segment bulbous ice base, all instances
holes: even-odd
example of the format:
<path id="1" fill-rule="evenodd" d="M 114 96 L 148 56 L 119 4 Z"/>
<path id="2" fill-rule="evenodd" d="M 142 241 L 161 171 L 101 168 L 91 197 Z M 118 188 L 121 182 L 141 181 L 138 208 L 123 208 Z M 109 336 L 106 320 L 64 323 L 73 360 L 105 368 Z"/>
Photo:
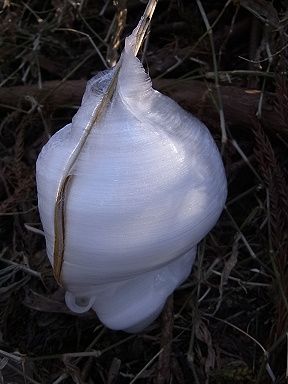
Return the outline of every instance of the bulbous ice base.
<path id="1" fill-rule="evenodd" d="M 96 312 L 100 320 L 109 328 L 115 330 L 122 330 L 131 333 L 136 333 L 141 331 L 149 325 L 159 316 L 168 297 L 189 275 L 195 258 L 196 250 L 194 246 L 190 251 L 175 260 L 156 270 L 146 272 L 138 276 L 125 280 L 107 284 L 96 285 L 95 287 L 89 287 L 89 296 L 75 296 L 70 291 L 66 292 L 65 300 L 69 309 L 77 313 L 82 313 L 87 311 L 91 308 Z"/>

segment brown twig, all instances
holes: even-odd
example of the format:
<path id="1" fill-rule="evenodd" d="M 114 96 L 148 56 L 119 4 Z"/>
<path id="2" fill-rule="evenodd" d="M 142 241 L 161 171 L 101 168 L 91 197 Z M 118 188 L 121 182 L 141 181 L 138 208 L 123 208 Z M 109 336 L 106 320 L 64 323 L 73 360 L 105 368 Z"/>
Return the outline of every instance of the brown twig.
<path id="1" fill-rule="evenodd" d="M 161 341 L 160 341 L 163 352 L 159 355 L 157 372 L 154 383 L 157 384 L 167 384 L 170 382 L 171 372 L 171 360 L 172 344 L 174 319 L 173 308 L 173 294 L 167 300 L 161 318 Z"/>
<path id="2" fill-rule="evenodd" d="M 114 32 L 111 39 L 109 46 L 108 46 L 106 58 L 109 65 L 111 67 L 115 66 L 117 61 L 119 57 L 118 48 L 119 50 L 122 34 L 126 23 L 127 11 L 127 0 L 119 0 L 115 2 L 116 4 L 116 14 L 114 18 Z"/>
<path id="3" fill-rule="evenodd" d="M 119 372 L 121 364 L 121 360 L 117 358 L 113 358 L 111 365 L 109 369 L 107 380 L 107 384 L 113 384 L 117 382 L 117 379 L 119 375 Z"/>
<path id="4" fill-rule="evenodd" d="M 41 90 L 36 86 L 18 86 L 5 88 L 0 88 L 0 105 L 5 106 L 11 109 L 17 108 L 20 102 L 28 95 L 38 101 L 39 105 L 43 103 L 46 109 L 52 111 L 68 105 L 79 105 L 85 89 L 86 80 L 70 80 L 60 85 L 60 81 L 52 81 L 44 82 Z M 210 128 L 218 128 L 219 124 L 218 119 L 218 112 L 214 105 L 213 99 L 215 92 L 215 88 L 213 84 L 206 84 L 200 81 L 188 79 L 180 81 L 173 79 L 161 79 L 153 81 L 154 88 L 159 90 L 171 97 L 185 108 L 193 113 L 206 123 Z M 221 86 L 221 91 L 226 120 L 230 126 L 236 125 L 251 130 L 251 119 L 253 119 L 257 110 L 259 98 L 259 92 L 233 86 Z M 277 94 L 266 92 L 262 108 L 262 124 L 263 128 L 275 133 L 280 133 L 287 136 L 287 127 L 283 118 L 273 106 L 277 104 Z M 27 108 L 30 108 L 30 103 L 27 103 Z M 53 90 L 57 88 L 57 92 Z"/>

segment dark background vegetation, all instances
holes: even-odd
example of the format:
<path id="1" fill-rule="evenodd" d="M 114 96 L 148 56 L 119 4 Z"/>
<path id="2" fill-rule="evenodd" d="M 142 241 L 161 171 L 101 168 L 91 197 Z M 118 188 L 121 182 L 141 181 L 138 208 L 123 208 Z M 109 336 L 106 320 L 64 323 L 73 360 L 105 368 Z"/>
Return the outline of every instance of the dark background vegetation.
<path id="1" fill-rule="evenodd" d="M 80 102 L 87 79 L 115 62 L 122 47 L 124 37 L 133 30 L 145 7 L 145 2 L 138 0 L 120 1 L 113 5 L 112 1 L 72 0 L 4 0 L 0 5 L 0 230 L 0 383 L 200 383 L 286 383 L 288 290 L 287 266 L 288 190 L 287 186 L 288 108 L 287 68 L 288 52 L 288 13 L 286 1 L 251 0 L 217 1 L 160 0 L 153 18 L 149 37 L 140 55 L 157 88 L 177 101 L 207 124 L 222 152 L 228 179 L 229 193 L 226 207 L 217 225 L 199 247 L 197 261 L 190 277 L 168 302 L 162 317 L 143 333 L 132 335 L 105 329 L 92 312 L 78 317 L 67 310 L 63 300 L 63 291 L 58 288 L 46 257 L 43 237 L 35 232 L 40 229 L 35 186 L 35 162 L 39 151 L 53 133 L 70 121 Z M 228 138 L 225 144 L 225 130 Z"/>

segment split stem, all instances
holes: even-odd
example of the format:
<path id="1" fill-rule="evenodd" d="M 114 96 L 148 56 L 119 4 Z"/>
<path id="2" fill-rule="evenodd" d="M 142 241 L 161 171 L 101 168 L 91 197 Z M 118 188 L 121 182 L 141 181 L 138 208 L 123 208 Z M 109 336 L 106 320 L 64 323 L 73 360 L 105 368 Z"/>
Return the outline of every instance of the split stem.
<path id="1" fill-rule="evenodd" d="M 70 155 L 68 159 L 61 178 L 58 185 L 54 210 L 54 230 L 55 236 L 54 243 L 53 264 L 54 276 L 59 285 L 63 285 L 62 276 L 62 272 L 65 250 L 66 225 L 65 208 L 66 207 L 69 193 L 69 187 L 73 179 L 72 174 L 72 169 L 76 162 L 92 130 L 101 119 L 107 110 L 114 95 L 117 86 L 120 69 L 122 64 L 123 57 L 122 55 L 114 68 L 114 73 L 109 85 L 100 103 L 95 108 L 92 113 L 91 117 L 84 130 L 77 144 Z M 149 0 L 144 13 L 139 23 L 131 35 L 135 37 L 135 43 L 133 49 L 133 54 L 136 56 L 142 44 L 147 30 L 150 24 L 153 13 L 157 4 L 158 0 Z"/>

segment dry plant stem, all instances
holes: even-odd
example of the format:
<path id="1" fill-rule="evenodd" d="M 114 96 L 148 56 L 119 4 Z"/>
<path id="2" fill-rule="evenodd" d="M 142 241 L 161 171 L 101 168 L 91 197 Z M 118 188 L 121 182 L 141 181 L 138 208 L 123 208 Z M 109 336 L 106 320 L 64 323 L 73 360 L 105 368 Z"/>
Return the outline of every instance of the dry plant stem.
<path id="1" fill-rule="evenodd" d="M 266 265 L 260 261 L 259 257 L 258 259 L 255 253 L 249 244 L 246 238 L 243 234 L 240 228 L 234 219 L 227 207 L 228 206 L 225 206 L 225 210 L 232 223 L 239 234 L 241 236 L 242 240 L 246 247 L 252 258 L 256 260 L 264 267 Z"/>
<path id="2" fill-rule="evenodd" d="M 106 331 L 106 328 L 102 328 L 98 335 L 94 338 L 94 340 L 90 343 L 86 349 L 86 353 L 88 351 L 92 351 L 94 346 L 98 343 L 101 338 Z M 67 375 L 69 374 L 65 373 L 61 375 L 51 384 L 58 384 L 63 381 L 69 376 Z M 85 357 L 78 356 L 77 358 L 73 360 L 73 363 L 76 367 Z M 92 358 L 94 357 L 89 357 L 88 360 Z M 83 380 L 84 381 L 85 381 L 84 377 Z M 82 369 L 85 369 L 85 365 L 84 368 Z M 68 358 L 66 357 L 65 357 L 66 359 Z M 101 325 L 100 328 L 102 327 Z"/>
<path id="3" fill-rule="evenodd" d="M 274 337 L 279 337 L 287 329 L 288 319 L 288 305 L 287 298 L 288 294 L 287 275 L 288 243 L 287 235 L 288 219 L 288 186 L 284 171 L 282 170 L 281 166 L 276 157 L 272 146 L 262 127 L 261 123 L 257 121 L 254 125 L 255 143 L 255 156 L 266 187 L 267 197 L 268 234 L 269 252 L 271 263 L 273 270 L 272 274 L 275 286 L 278 287 L 276 297 L 275 326 L 274 333 L 270 338 L 270 343 L 274 344 L 275 340 Z"/>
<path id="4" fill-rule="evenodd" d="M 40 279 L 41 280 L 42 278 L 41 273 L 33 270 L 25 266 L 12 261 L 1 257 L 1 254 L 0 257 L 0 261 L 6 264 L 14 266 L 14 267 L 24 271 L 25 272 L 31 275 Z"/>
<path id="5" fill-rule="evenodd" d="M 70 155 L 65 167 L 60 181 L 58 187 L 55 205 L 54 216 L 55 239 L 54 243 L 53 268 L 55 278 L 59 285 L 62 285 L 61 274 L 64 257 L 65 247 L 65 204 L 67 200 L 67 191 L 72 178 L 70 173 L 81 151 L 84 146 L 93 127 L 101 118 L 105 112 L 114 93 L 116 87 L 121 64 L 121 58 L 114 70 L 114 75 L 99 106 L 97 106 L 93 112 L 90 120 L 84 129 L 80 139 L 76 146 Z"/>
<path id="6" fill-rule="evenodd" d="M 112 384 L 116 383 L 120 368 L 121 364 L 121 360 L 117 358 L 113 358 L 111 365 L 109 369 L 107 381 L 107 384 Z"/>
<path id="7" fill-rule="evenodd" d="M 251 21 L 250 41 L 249 42 L 249 59 L 251 60 L 248 65 L 250 70 L 254 70 L 255 67 L 253 61 L 255 61 L 257 55 L 257 51 L 261 37 L 262 28 L 262 24 L 257 18 L 253 17 Z M 255 79 L 253 79 L 253 84 L 255 83 Z M 256 84 L 253 87 L 255 88 Z M 251 87 L 252 89 L 252 85 L 251 83 Z"/>
<path id="8" fill-rule="evenodd" d="M 213 36 L 213 32 L 209 22 L 205 11 L 200 0 L 196 0 L 199 9 L 205 25 L 209 36 L 212 53 L 213 60 L 213 64 L 215 76 L 215 86 L 217 94 L 220 123 L 222 137 L 221 138 L 222 146 L 221 151 L 223 154 L 225 143 L 226 145 L 227 139 L 226 126 L 224 112 L 223 107 L 222 96 L 220 90 L 218 70 L 218 66 L 217 61 L 215 48 Z"/>
<path id="9" fill-rule="evenodd" d="M 129 384 L 134 384 L 141 376 L 153 363 L 163 351 L 163 349 L 162 349 L 158 352 L 151 358 L 148 362 L 137 374 L 130 382 Z"/>
<path id="10" fill-rule="evenodd" d="M 173 300 L 173 294 L 167 300 L 161 318 L 161 347 L 163 351 L 160 355 L 158 360 L 158 364 L 156 377 L 154 383 L 157 384 L 166 384 L 170 382 L 171 372 L 171 355 L 172 349 L 173 327 L 174 323 Z"/>
<path id="11" fill-rule="evenodd" d="M 33 379 L 25 374 L 24 374 L 23 370 L 17 369 L 18 368 L 8 362 L 7 365 L 9 368 L 18 374 L 22 376 L 23 376 L 24 382 L 26 384 L 28 382 L 32 383 L 33 384 L 40 384 L 39 382 Z"/>
<path id="12" fill-rule="evenodd" d="M 87 38 L 95 50 L 99 57 L 105 68 L 108 68 L 108 66 L 101 52 L 94 42 L 90 35 L 81 31 L 76 30 L 71 28 L 57 28 L 56 31 L 66 31 L 79 34 L 83 36 L 87 37 Z M 115 62 L 114 66 L 116 64 Z"/>
<path id="13" fill-rule="evenodd" d="M 52 89 L 49 93 L 46 94 L 44 98 L 40 100 L 40 104 L 45 103 L 45 102 L 51 95 L 51 94 L 55 93 L 57 89 L 67 81 L 73 74 L 74 73 L 87 61 L 95 54 L 94 50 L 93 52 L 89 54 L 85 57 L 59 82 L 57 88 Z"/>
<path id="14" fill-rule="evenodd" d="M 135 44 L 133 52 L 135 56 L 136 56 L 141 46 L 147 30 L 149 26 L 158 1 L 159 0 L 149 0 L 149 2 L 142 17 L 140 22 L 136 28 L 136 44 Z"/>
<path id="15" fill-rule="evenodd" d="M 127 9 L 127 0 L 118 0 L 116 7 L 117 11 L 116 11 L 114 27 L 114 32 L 110 43 L 108 47 L 106 59 L 110 67 L 116 66 L 115 65 L 119 56 L 118 54 L 118 50 L 120 46 L 120 44 L 122 33 L 126 23 Z"/>
<path id="16" fill-rule="evenodd" d="M 209 30 L 206 30 L 206 31 L 196 42 L 189 50 L 182 60 L 178 61 L 173 67 L 173 69 L 175 69 L 180 65 L 181 65 L 183 61 L 190 57 L 190 56 L 195 50 L 202 40 L 206 37 L 209 32 Z M 228 0 L 225 4 L 223 8 L 213 23 L 210 28 L 212 30 L 217 24 L 225 12 L 225 11 L 229 5 L 232 1 L 233 0 Z M 157 79 L 159 79 L 163 77 L 167 74 L 167 71 L 166 71 L 157 76 Z"/>
<path id="17" fill-rule="evenodd" d="M 265 363 L 266 369 L 266 370 L 271 379 L 274 384 L 275 380 L 275 376 L 268 361 L 269 356 L 268 352 L 262 345 L 258 340 L 251 336 L 251 335 L 235 325 L 226 320 L 217 317 L 213 315 L 210 315 L 206 313 L 205 316 L 209 318 L 212 318 L 227 325 L 232 328 L 251 339 L 261 350 L 263 352 L 263 356 L 265 360 L 266 364 Z"/>
<path id="18" fill-rule="evenodd" d="M 266 356 L 271 356 L 272 352 L 274 352 L 277 347 L 284 341 L 286 341 L 287 348 L 288 348 L 287 333 L 286 331 L 285 333 L 281 335 L 269 349 L 267 352 L 269 354 Z M 263 380 L 263 376 L 265 372 L 265 368 L 267 364 L 267 359 L 263 358 L 261 365 L 258 371 L 256 384 L 262 384 Z M 288 376 L 286 371 L 286 373 L 286 379 Z M 287 365 L 286 369 L 287 371 L 288 363 Z"/>
<path id="19" fill-rule="evenodd" d="M 110 83 L 99 105 L 94 110 L 88 123 L 84 129 L 79 141 L 68 159 L 58 186 L 54 211 L 54 228 L 55 234 L 53 260 L 53 269 L 55 278 L 59 285 L 63 285 L 61 275 L 64 258 L 65 248 L 65 204 L 66 206 L 69 190 L 69 185 L 72 179 L 71 175 L 71 171 L 79 156 L 94 126 L 99 122 L 106 111 L 113 96 L 117 85 L 118 77 L 122 62 L 122 56 L 114 69 L 114 73 Z M 136 43 L 134 47 L 133 52 L 136 56 L 143 41 L 144 37 L 157 3 L 157 0 L 150 0 L 142 17 L 135 31 L 136 35 Z"/>
<path id="20" fill-rule="evenodd" d="M 243 160 L 251 170 L 256 177 L 260 183 L 262 185 L 263 185 L 263 181 L 260 176 L 256 170 L 252 165 L 248 158 L 238 144 L 237 141 L 232 138 L 231 142 L 234 147 L 239 154 L 242 158 Z"/>
<path id="21" fill-rule="evenodd" d="M 89 356 L 99 357 L 106 353 L 123 344 L 135 338 L 135 335 L 131 335 L 121 340 L 120 341 L 108 346 L 108 347 L 101 350 L 92 350 L 91 345 L 88 347 L 89 351 L 70 353 L 55 354 L 32 357 L 28 356 L 25 355 L 25 358 L 30 359 L 28 360 L 32 361 L 53 360 L 56 359 L 79 358 L 78 359 L 85 357 L 91 357 Z M 157 353 L 157 357 L 161 352 L 162 354 L 162 349 L 161 351 Z M 93 345 L 95 344 L 93 341 Z M 0 349 L 0 353 L 1 355 L 1 351 Z"/>
<path id="22" fill-rule="evenodd" d="M 229 31 L 226 36 L 226 37 L 220 47 L 218 56 L 219 56 L 218 62 L 218 66 L 220 66 L 222 55 L 223 52 L 231 35 L 232 35 L 233 29 L 238 15 L 240 7 L 240 4 L 237 4 L 236 7 L 234 14 L 232 18 L 230 26 Z"/>
<path id="23" fill-rule="evenodd" d="M 202 282 L 206 279 L 203 276 L 203 263 L 204 255 L 206 247 L 206 239 L 204 239 L 198 247 L 197 252 L 197 261 L 198 259 L 197 268 L 197 276 L 196 274 L 197 285 L 193 293 L 191 302 L 192 306 L 191 311 L 191 319 L 193 319 L 192 324 L 188 350 L 187 353 L 187 359 L 188 365 L 192 373 L 195 384 L 201 384 L 195 367 L 195 354 L 194 352 L 196 336 L 196 323 L 195 319 L 199 319 L 199 304 L 202 299 L 200 296 Z"/>
<path id="24" fill-rule="evenodd" d="M 272 27 L 276 30 L 281 30 L 281 23 L 277 17 L 273 14 L 275 9 L 272 4 L 267 3 L 266 2 L 266 6 L 268 4 L 272 7 L 267 11 L 262 5 L 262 2 L 258 1 L 245 0 L 241 0 L 239 4 L 262 22 Z M 282 31 L 283 35 L 287 38 L 288 37 L 287 33 Z M 265 5 L 264 1 L 263 4 Z"/>
<path id="25" fill-rule="evenodd" d="M 91 26 L 87 21 L 83 15 L 82 14 L 80 10 L 79 9 L 78 14 L 80 18 L 83 22 L 87 28 L 97 39 L 102 45 L 107 46 L 107 44 L 101 37 Z"/>
<path id="26" fill-rule="evenodd" d="M 256 114 L 256 117 L 259 119 L 263 118 L 262 117 L 262 110 L 264 95 L 266 84 L 266 78 L 264 77 L 260 95 L 259 102 Z M 269 74 L 273 59 L 268 41 L 267 30 L 267 26 L 265 29 L 266 39 L 266 43 L 265 45 L 268 58 L 269 61 L 267 67 L 266 72 Z"/>

